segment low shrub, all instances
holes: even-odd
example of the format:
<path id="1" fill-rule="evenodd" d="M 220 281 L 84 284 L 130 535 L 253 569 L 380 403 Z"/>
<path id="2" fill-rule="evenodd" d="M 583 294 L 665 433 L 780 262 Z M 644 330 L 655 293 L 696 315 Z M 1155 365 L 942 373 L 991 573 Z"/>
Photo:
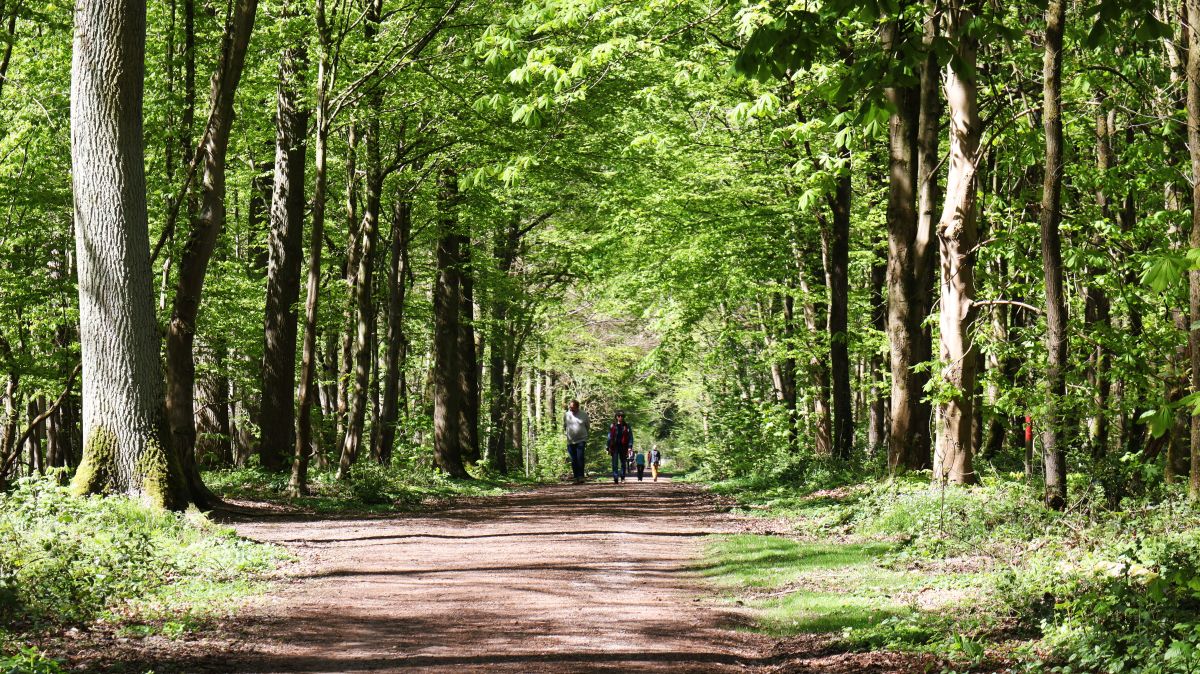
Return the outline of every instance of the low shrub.
<path id="1" fill-rule="evenodd" d="M 165 591 L 177 595 L 193 584 L 210 588 L 213 584 L 238 583 L 273 568 L 283 555 L 278 549 L 241 539 L 230 529 L 216 525 L 198 513 L 180 514 L 155 509 L 123 496 L 75 498 L 52 477 L 22 479 L 11 493 L 0 495 L 0 624 L 10 625 L 16 622 L 85 622 L 118 605 L 153 602 Z"/>

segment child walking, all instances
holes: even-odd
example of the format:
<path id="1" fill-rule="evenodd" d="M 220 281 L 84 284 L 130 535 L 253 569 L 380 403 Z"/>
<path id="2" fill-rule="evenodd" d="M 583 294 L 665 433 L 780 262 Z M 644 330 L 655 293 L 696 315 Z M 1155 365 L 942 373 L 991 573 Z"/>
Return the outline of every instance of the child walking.
<path id="1" fill-rule="evenodd" d="M 644 453 L 640 451 L 638 451 L 635 456 L 635 461 L 638 481 L 643 481 L 643 477 L 646 463 L 646 457 Z"/>

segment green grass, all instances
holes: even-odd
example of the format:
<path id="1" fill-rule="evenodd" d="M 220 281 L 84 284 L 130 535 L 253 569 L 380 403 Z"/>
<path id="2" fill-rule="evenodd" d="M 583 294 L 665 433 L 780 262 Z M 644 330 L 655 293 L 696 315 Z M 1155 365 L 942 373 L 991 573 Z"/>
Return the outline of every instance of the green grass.
<path id="1" fill-rule="evenodd" d="M 711 579 L 716 585 L 756 610 L 759 628 L 767 633 L 780 636 L 802 633 L 843 633 L 873 626 L 885 619 L 908 614 L 913 609 L 901 598 L 920 584 L 920 577 L 887 568 L 886 563 L 896 545 L 882 542 L 852 543 L 804 543 L 777 536 L 753 535 L 716 536 L 708 546 L 705 560 L 696 568 L 702 575 Z"/>

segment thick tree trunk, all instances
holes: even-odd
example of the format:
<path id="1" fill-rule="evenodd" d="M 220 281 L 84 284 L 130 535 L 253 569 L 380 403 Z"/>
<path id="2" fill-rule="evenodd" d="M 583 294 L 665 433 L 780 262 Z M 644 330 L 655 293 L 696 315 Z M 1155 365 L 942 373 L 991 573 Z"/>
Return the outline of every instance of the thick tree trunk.
<path id="1" fill-rule="evenodd" d="M 1045 502 L 1048 507 L 1060 510 L 1065 507 L 1066 491 L 1065 435 L 1067 429 L 1064 406 L 1068 340 L 1067 329 L 1068 316 L 1064 289 L 1060 234 L 1063 157 L 1063 135 L 1061 113 L 1061 68 L 1065 7 L 1065 0 L 1050 0 L 1046 14 L 1046 34 L 1043 71 L 1043 122 L 1045 133 L 1046 159 L 1040 220 L 1043 262 L 1045 273 L 1048 363 L 1047 370 L 1047 403 L 1045 417 L 1042 421 L 1042 446 L 1045 476 Z"/>
<path id="2" fill-rule="evenodd" d="M 923 401 L 928 375 L 913 368 L 931 358 L 931 338 L 922 323 L 929 310 L 932 291 L 933 236 L 937 190 L 938 130 L 941 114 L 938 86 L 941 71 L 931 51 L 921 70 L 920 89 L 897 89 L 892 96 L 897 107 L 889 126 L 890 168 L 888 208 L 888 335 L 892 384 L 890 404 L 891 422 L 888 437 L 888 461 L 891 472 L 930 468 L 930 405 Z M 930 12 L 925 29 L 925 39 L 928 43 L 937 31 L 936 12 Z"/>
<path id="3" fill-rule="evenodd" d="M 500 475 L 508 472 L 507 452 L 510 442 L 509 428 L 512 411 L 512 372 L 507 368 L 514 339 L 511 333 L 509 289 L 501 284 L 491 294 L 489 305 L 489 315 L 491 327 L 487 334 L 489 390 L 489 405 L 488 463 L 491 469 Z M 507 278 L 514 264 L 520 243 L 521 231 L 519 218 L 514 214 L 506 230 L 496 235 L 493 248 L 493 258 L 501 278 Z"/>
<path id="4" fill-rule="evenodd" d="M 978 237 L 976 212 L 978 153 L 981 130 L 975 77 L 976 41 L 963 30 L 975 16 L 974 3 L 951 7 L 948 30 L 958 40 L 957 59 L 947 68 L 945 87 L 950 113 L 950 148 L 947 187 L 938 234 L 941 256 L 940 363 L 943 385 L 954 388 L 953 395 L 939 407 L 939 424 L 934 464 L 934 480 L 939 483 L 969 484 L 978 481 L 973 466 L 972 408 L 975 400 L 977 358 L 970 330 L 975 315 L 974 260 Z"/>
<path id="5" fill-rule="evenodd" d="M 388 302 L 386 340 L 383 370 L 383 397 L 378 424 L 380 428 L 377 445 L 373 453 L 379 462 L 385 465 L 390 464 L 401 414 L 407 408 L 404 374 L 407 364 L 408 339 L 404 330 L 404 318 L 406 306 L 408 279 L 411 274 L 409 259 L 409 245 L 412 221 L 412 201 L 402 197 L 394 206 L 390 235 L 390 253 L 388 273 Z"/>
<path id="6" fill-rule="evenodd" d="M 71 84 L 71 145 L 82 362 L 84 458 L 71 486 L 76 493 L 118 492 L 137 495 L 158 506 L 181 510 L 189 503 L 189 490 L 168 430 L 153 297 L 153 273 L 150 264 L 142 115 L 146 22 L 145 0 L 116 3 L 98 0 L 76 1 Z"/>
<path id="7" fill-rule="evenodd" d="M 197 152 L 196 161 L 200 162 L 200 210 L 190 221 L 189 233 L 180 259 L 177 286 L 166 339 L 167 388 L 166 403 L 173 439 L 194 501 L 202 505 L 211 503 L 215 498 L 204 485 L 195 462 L 196 431 L 194 412 L 194 399 L 196 382 L 194 345 L 197 320 L 209 263 L 226 219 L 226 194 L 225 175 L 226 157 L 234 114 L 233 105 L 255 19 L 257 0 L 238 0 L 225 31 L 220 58 L 212 80 L 209 118 Z M 190 56 L 185 88 L 194 94 L 194 62 Z M 190 113 L 185 113 L 185 122 L 190 126 Z"/>
<path id="8" fill-rule="evenodd" d="M 458 231 L 458 206 L 461 198 L 458 189 L 457 176 L 451 168 L 443 169 L 439 182 L 439 205 L 436 263 L 437 274 L 434 291 L 434 366 L 432 372 L 434 408 L 433 422 L 435 462 L 441 470 L 455 477 L 468 477 L 463 462 L 463 449 L 461 443 L 461 405 L 460 370 L 463 365 L 460 361 L 458 344 L 462 311 L 460 305 L 462 294 L 456 264 L 460 258 L 458 247 L 462 241 Z"/>
<path id="9" fill-rule="evenodd" d="M 270 213 L 269 255 L 264 318 L 264 346 L 262 366 L 262 386 L 260 454 L 262 465 L 266 470 L 278 472 L 286 468 L 296 446 L 294 438 L 297 328 L 298 319 L 295 306 L 298 301 L 303 240 L 307 124 L 309 116 L 301 96 L 306 57 L 306 39 L 286 47 L 280 57 L 276 106 L 276 144 L 274 180 Z M 285 7 L 285 17 L 294 10 Z"/>

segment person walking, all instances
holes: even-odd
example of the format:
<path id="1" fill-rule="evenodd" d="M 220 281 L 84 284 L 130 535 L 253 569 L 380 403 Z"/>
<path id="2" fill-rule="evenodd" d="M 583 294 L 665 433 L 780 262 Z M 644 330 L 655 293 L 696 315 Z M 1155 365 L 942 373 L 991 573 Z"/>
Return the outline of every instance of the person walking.
<path id="1" fill-rule="evenodd" d="M 576 484 L 584 483 L 585 479 L 585 451 L 588 434 L 589 420 L 587 413 L 580 408 L 579 401 L 572 399 L 564 415 L 563 428 L 567 443 L 567 450 L 571 464 L 573 480 Z"/>
<path id="2" fill-rule="evenodd" d="M 643 481 L 643 477 L 646 464 L 646 455 L 642 452 L 638 451 L 635 456 L 635 462 L 637 473 L 637 477 L 638 481 Z"/>
<path id="3" fill-rule="evenodd" d="M 615 420 L 610 427 L 607 442 L 607 449 L 610 455 L 611 465 L 614 483 L 624 482 L 628 468 L 628 458 L 629 452 L 633 446 L 633 434 L 631 428 L 625 421 L 625 417 L 623 411 L 617 411 Z"/>
<path id="4" fill-rule="evenodd" d="M 657 482 L 661 459 L 661 452 L 657 448 L 653 448 L 649 453 L 649 459 L 651 467 L 652 481 Z"/>

